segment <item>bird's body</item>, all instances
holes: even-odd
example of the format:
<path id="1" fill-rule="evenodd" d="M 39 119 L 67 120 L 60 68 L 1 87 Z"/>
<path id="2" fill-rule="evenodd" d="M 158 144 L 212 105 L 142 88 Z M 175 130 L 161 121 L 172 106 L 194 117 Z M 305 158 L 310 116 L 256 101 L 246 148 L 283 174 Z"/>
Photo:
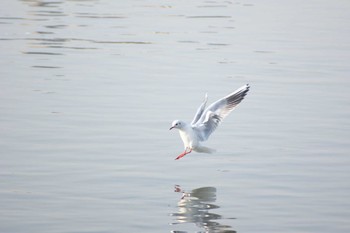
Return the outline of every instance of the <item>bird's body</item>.
<path id="1" fill-rule="evenodd" d="M 196 134 L 195 130 L 193 128 L 190 124 L 186 124 L 185 122 L 182 122 L 183 126 L 183 128 L 179 129 L 179 133 L 182 140 L 184 144 L 185 149 L 191 149 L 194 151 L 202 153 L 211 153 L 215 151 L 214 149 L 211 149 L 207 147 L 205 147 L 200 144 L 200 140 Z"/>
<path id="2" fill-rule="evenodd" d="M 225 97 L 217 101 L 205 108 L 207 101 L 207 96 L 206 94 L 205 99 L 198 109 L 193 121 L 189 124 L 183 121 L 177 120 L 173 121 L 172 125 L 170 129 L 176 128 L 179 129 L 180 136 L 184 144 L 185 151 L 176 158 L 177 159 L 181 158 L 187 154 L 192 152 L 192 150 L 201 153 L 211 153 L 216 150 L 203 146 L 200 142 L 207 140 L 211 134 L 228 114 L 241 102 L 249 90 L 249 85 L 247 84 L 238 89 Z"/>
<path id="3" fill-rule="evenodd" d="M 184 144 L 185 148 L 192 148 L 197 146 L 198 145 L 198 141 L 195 136 L 193 130 L 191 126 L 183 122 L 184 127 L 180 130 L 179 131 L 180 136 Z"/>

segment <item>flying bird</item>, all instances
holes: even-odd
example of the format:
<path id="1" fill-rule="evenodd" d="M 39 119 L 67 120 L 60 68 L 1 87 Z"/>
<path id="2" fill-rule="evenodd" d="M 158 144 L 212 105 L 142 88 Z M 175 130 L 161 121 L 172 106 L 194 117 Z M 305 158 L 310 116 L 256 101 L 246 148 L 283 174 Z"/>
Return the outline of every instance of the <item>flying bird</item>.
<path id="1" fill-rule="evenodd" d="M 180 136 L 184 144 L 185 151 L 178 156 L 175 160 L 177 160 L 194 151 L 201 153 L 211 153 L 215 152 L 215 149 L 209 148 L 202 145 L 201 144 L 202 141 L 206 141 L 209 137 L 215 130 L 229 113 L 236 108 L 237 105 L 243 100 L 250 88 L 249 84 L 246 84 L 235 91 L 220 99 L 205 108 L 208 98 L 207 93 L 203 102 L 199 107 L 191 123 L 189 124 L 183 121 L 179 120 L 173 121 L 171 126 L 169 130 L 173 129 L 175 128 L 179 130 Z"/>

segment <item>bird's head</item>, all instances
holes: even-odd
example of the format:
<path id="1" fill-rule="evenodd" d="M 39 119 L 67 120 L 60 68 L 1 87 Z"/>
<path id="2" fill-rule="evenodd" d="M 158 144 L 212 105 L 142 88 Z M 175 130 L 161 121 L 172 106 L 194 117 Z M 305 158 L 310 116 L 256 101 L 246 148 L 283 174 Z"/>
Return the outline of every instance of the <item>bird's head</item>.
<path id="1" fill-rule="evenodd" d="M 182 129 L 185 125 L 185 123 L 179 120 L 176 120 L 172 122 L 172 125 L 169 130 L 174 129 L 172 128 Z"/>

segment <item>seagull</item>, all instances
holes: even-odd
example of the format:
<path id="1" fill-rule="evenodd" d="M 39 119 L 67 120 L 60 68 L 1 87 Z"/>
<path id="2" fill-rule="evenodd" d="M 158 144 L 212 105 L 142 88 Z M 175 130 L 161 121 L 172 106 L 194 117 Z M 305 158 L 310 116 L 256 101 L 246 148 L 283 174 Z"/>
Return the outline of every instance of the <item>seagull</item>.
<path id="1" fill-rule="evenodd" d="M 211 153 L 215 152 L 215 149 L 209 148 L 201 145 L 199 142 L 206 141 L 209 137 L 215 130 L 229 113 L 236 108 L 237 105 L 243 100 L 250 88 L 249 84 L 246 84 L 235 91 L 220 99 L 210 105 L 205 109 L 208 98 L 208 96 L 206 93 L 203 103 L 199 107 L 191 123 L 189 124 L 183 121 L 179 120 L 174 120 L 169 130 L 174 129 L 174 128 L 179 130 L 180 136 L 184 144 L 185 151 L 178 156 L 175 160 L 177 160 L 194 151 L 201 153 Z"/>

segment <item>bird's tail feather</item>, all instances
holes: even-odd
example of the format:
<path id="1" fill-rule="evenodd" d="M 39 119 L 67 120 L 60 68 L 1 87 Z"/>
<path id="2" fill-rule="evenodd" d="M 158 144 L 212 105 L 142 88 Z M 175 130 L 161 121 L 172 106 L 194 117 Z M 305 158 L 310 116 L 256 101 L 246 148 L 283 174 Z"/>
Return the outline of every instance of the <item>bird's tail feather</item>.
<path id="1" fill-rule="evenodd" d="M 194 150 L 200 153 L 212 153 L 216 152 L 216 150 L 208 147 L 202 146 L 198 147 Z"/>

